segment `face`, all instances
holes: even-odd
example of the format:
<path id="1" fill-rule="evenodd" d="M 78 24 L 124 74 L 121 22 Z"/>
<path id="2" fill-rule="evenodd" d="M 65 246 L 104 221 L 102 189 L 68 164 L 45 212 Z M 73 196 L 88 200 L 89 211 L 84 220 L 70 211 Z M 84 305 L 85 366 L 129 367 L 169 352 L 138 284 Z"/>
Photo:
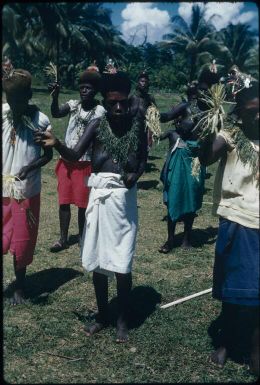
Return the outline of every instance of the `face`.
<path id="1" fill-rule="evenodd" d="M 79 89 L 80 95 L 82 102 L 90 101 L 95 97 L 96 93 L 96 91 L 93 86 L 89 83 L 83 83 L 79 85 Z"/>
<path id="2" fill-rule="evenodd" d="M 30 98 L 27 96 L 19 94 L 10 96 L 11 95 L 6 94 L 6 99 L 11 109 L 15 115 L 19 116 L 23 115 L 26 111 L 28 106 L 28 103 Z"/>
<path id="3" fill-rule="evenodd" d="M 149 80 L 146 78 L 145 77 L 141 77 L 138 82 L 138 88 L 142 91 L 148 91 L 149 87 Z"/>
<path id="4" fill-rule="evenodd" d="M 259 137 L 259 98 L 257 97 L 248 101 L 247 101 L 241 109 L 239 114 L 242 121 L 243 126 L 246 131 L 250 131 L 252 133 L 254 137 Z"/>
<path id="5" fill-rule="evenodd" d="M 104 105 L 107 111 L 109 117 L 115 121 L 116 122 L 120 122 L 125 119 L 128 115 L 129 111 L 129 106 L 128 95 L 124 93 L 115 91 L 113 92 L 108 92 L 104 101 Z"/>

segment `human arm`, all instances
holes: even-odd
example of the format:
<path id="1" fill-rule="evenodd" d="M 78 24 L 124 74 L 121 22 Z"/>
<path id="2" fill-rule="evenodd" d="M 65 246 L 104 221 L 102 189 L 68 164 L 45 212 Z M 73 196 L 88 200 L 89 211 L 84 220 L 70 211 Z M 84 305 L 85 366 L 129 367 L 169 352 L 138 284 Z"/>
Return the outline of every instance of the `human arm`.
<path id="1" fill-rule="evenodd" d="M 160 113 L 160 121 L 161 123 L 165 123 L 175 119 L 180 116 L 183 115 L 184 115 L 186 109 L 188 105 L 188 103 L 184 102 L 182 102 L 167 112 L 163 113 Z"/>
<path id="2" fill-rule="evenodd" d="M 223 156 L 225 155 L 227 151 L 231 149 L 230 145 L 227 143 L 223 136 L 219 135 L 218 135 L 213 138 L 209 138 L 202 142 L 199 153 L 199 159 L 201 164 L 205 166 L 207 166 L 214 163 Z"/>
<path id="3" fill-rule="evenodd" d="M 64 105 L 59 106 L 58 98 L 60 89 L 60 87 L 59 83 L 50 83 L 48 86 L 49 91 L 51 91 L 52 100 L 51 107 L 51 112 L 53 117 L 56 118 L 64 117 L 69 114 L 70 110 L 70 107 L 68 103 L 62 104 Z"/>
<path id="4" fill-rule="evenodd" d="M 69 161 L 76 161 L 81 158 L 88 148 L 93 140 L 98 126 L 100 122 L 100 119 L 93 119 L 86 127 L 83 134 L 76 145 L 73 149 L 69 148 L 60 142 L 53 134 L 49 132 L 45 133 L 36 133 L 34 137 L 35 137 L 35 142 L 40 144 L 44 147 L 54 147 L 60 154 L 63 158 Z"/>
<path id="5" fill-rule="evenodd" d="M 128 189 L 132 188 L 140 177 L 144 173 L 148 155 L 147 135 L 144 131 L 141 135 L 140 153 L 139 154 L 138 160 L 139 160 L 137 169 L 135 172 L 127 173 L 123 176 L 123 180 L 125 185 Z"/>
<path id="6" fill-rule="evenodd" d="M 50 148 L 43 148 L 43 155 L 39 158 L 37 160 L 33 161 L 29 164 L 26 166 L 22 167 L 18 174 L 16 175 L 17 179 L 22 180 L 23 180 L 27 177 L 28 173 L 47 164 L 49 162 L 50 162 L 53 156 L 53 152 L 52 148 L 48 147 Z"/>

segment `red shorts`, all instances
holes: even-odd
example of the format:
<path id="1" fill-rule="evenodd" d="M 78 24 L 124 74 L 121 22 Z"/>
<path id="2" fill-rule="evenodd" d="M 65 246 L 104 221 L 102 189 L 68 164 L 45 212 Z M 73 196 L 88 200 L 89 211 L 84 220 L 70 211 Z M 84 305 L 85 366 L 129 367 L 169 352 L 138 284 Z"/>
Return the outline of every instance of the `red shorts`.
<path id="1" fill-rule="evenodd" d="M 57 188 L 58 192 L 59 205 L 68 204 L 73 204 L 81 208 L 86 208 L 88 203 L 90 189 L 87 187 L 86 182 L 87 177 L 89 177 L 92 171 L 91 162 L 87 161 L 75 162 L 68 162 L 62 159 L 59 159 L 55 171 L 58 180 L 58 184 Z"/>
<path id="2" fill-rule="evenodd" d="M 38 232 L 40 208 L 40 194 L 38 194 L 31 198 L 19 201 L 14 199 L 6 198 L 2 198 L 3 212 L 3 254 L 6 254 L 10 250 L 11 253 L 16 256 L 16 266 L 18 270 L 30 264 L 33 260 L 33 256 L 36 244 Z M 28 209 L 30 209 L 33 215 L 33 221 L 28 220 Z"/>

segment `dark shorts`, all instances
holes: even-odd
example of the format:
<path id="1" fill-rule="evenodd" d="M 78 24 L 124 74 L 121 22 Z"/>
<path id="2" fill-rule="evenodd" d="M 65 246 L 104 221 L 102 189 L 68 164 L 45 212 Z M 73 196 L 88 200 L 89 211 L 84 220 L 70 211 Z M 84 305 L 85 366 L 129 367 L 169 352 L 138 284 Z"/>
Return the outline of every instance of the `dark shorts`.
<path id="1" fill-rule="evenodd" d="M 222 301 L 236 304 L 257 306 L 260 304 L 259 289 L 259 230 L 246 227 L 223 218 L 220 219 L 218 234 L 215 252 L 215 261 L 213 275 L 213 297 Z"/>

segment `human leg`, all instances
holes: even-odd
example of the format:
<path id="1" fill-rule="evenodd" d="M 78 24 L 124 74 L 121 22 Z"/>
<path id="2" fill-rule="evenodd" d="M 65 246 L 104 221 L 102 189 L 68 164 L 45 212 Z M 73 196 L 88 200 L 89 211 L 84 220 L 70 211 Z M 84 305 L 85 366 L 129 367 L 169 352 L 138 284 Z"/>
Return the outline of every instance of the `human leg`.
<path id="1" fill-rule="evenodd" d="M 165 254 L 171 251 L 173 247 L 174 237 L 176 225 L 176 222 L 173 222 L 168 213 L 167 226 L 168 238 L 167 240 L 161 247 L 158 251 L 161 253 L 165 253 Z"/>
<path id="2" fill-rule="evenodd" d="M 233 346 L 234 336 L 234 325 L 236 321 L 237 313 L 238 309 L 237 305 L 234 305 L 226 302 L 222 302 L 222 323 L 220 332 L 219 337 L 219 345 L 215 351 L 210 354 L 210 360 L 217 365 L 221 367 L 225 365 L 226 361 Z"/>
<path id="3" fill-rule="evenodd" d="M 86 208 L 79 207 L 78 210 L 78 220 L 79 236 L 79 245 L 80 245 L 82 237 L 85 221 L 85 214 Z"/>
<path id="4" fill-rule="evenodd" d="M 128 338 L 128 320 L 130 300 L 130 296 L 132 285 L 132 274 L 130 273 L 124 274 L 116 273 L 117 285 L 118 307 L 117 330 L 116 342 L 120 342 L 122 343 L 127 342 Z"/>
<path id="5" fill-rule="evenodd" d="M 182 245 L 183 248 L 188 249 L 192 247 L 191 242 L 191 236 L 192 228 L 195 216 L 195 213 L 193 213 L 186 215 L 184 218 L 184 236 L 183 240 Z"/>
<path id="6" fill-rule="evenodd" d="M 96 322 L 85 327 L 85 331 L 88 336 L 90 336 L 98 332 L 102 329 L 108 325 L 108 278 L 106 275 L 95 272 L 93 272 L 93 281 L 98 309 L 98 313 L 96 317 Z"/>
<path id="7" fill-rule="evenodd" d="M 19 269 L 18 270 L 16 261 L 16 257 L 14 254 L 13 258 L 13 262 L 14 270 L 16 278 L 13 295 L 10 299 L 10 304 L 15 305 L 22 304 L 25 302 L 25 298 L 24 291 L 25 283 L 26 267 L 24 267 Z"/>
<path id="8" fill-rule="evenodd" d="M 252 338 L 252 342 L 250 356 L 249 366 L 251 373 L 255 374 L 255 375 L 259 376 L 260 373 L 259 368 L 260 357 L 259 354 L 259 343 L 260 339 L 259 332 L 259 323 L 258 321 L 258 325 L 255 327 Z"/>
<path id="9" fill-rule="evenodd" d="M 13 256 L 13 263 L 16 280 L 14 284 L 14 289 L 13 296 L 10 301 L 11 304 L 15 305 L 23 303 L 25 300 L 24 292 L 26 269 L 26 267 L 33 262 L 33 256 L 37 240 L 39 222 L 40 208 L 40 193 L 35 196 L 22 201 L 12 200 L 13 233 L 10 245 L 10 251 Z"/>
<path id="10" fill-rule="evenodd" d="M 234 342 L 234 352 L 233 357 L 239 362 L 244 363 L 248 363 L 253 360 L 253 363 L 257 356 L 257 347 L 256 340 L 257 330 L 259 327 L 259 306 L 254 306 L 238 305 L 238 311 L 236 319 L 236 323 L 234 326 L 235 339 Z M 258 358 L 259 356 L 259 340 L 258 342 Z"/>
<path id="11" fill-rule="evenodd" d="M 63 204 L 59 206 L 59 211 L 60 231 L 60 240 L 56 241 L 51 248 L 50 251 L 55 252 L 61 251 L 62 250 L 68 248 L 68 243 L 67 245 L 68 239 L 68 232 L 71 216 L 70 204 Z"/>

